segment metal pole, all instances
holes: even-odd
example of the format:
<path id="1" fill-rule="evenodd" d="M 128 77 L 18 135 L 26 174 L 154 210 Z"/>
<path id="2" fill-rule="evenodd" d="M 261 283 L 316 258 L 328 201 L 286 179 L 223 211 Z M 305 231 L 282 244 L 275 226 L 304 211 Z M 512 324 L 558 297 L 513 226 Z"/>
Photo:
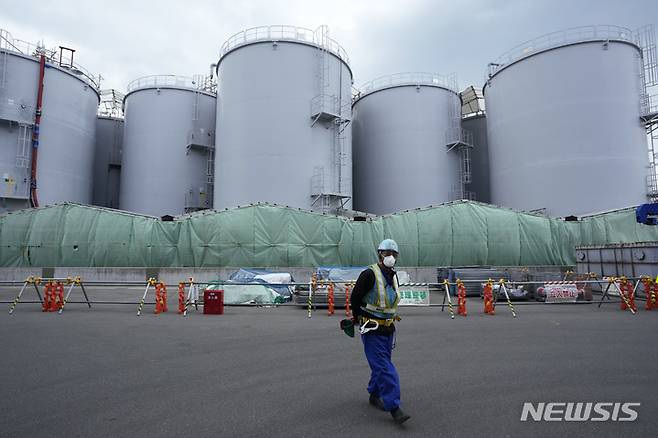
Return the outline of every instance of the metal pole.
<path id="1" fill-rule="evenodd" d="M 38 288 L 37 283 L 41 281 L 39 281 L 36 280 L 32 283 L 34 287 L 38 297 L 41 303 L 42 302 L 43 304 L 43 299 Z"/>
<path id="2" fill-rule="evenodd" d="M 309 285 L 309 291 L 307 307 L 307 312 L 308 318 L 311 318 L 312 314 L 311 309 L 312 311 L 312 300 L 311 296 L 312 292 L 312 282 L 310 282 Z"/>
<path id="3" fill-rule="evenodd" d="M 23 292 L 27 286 L 28 282 L 26 281 L 18 294 L 12 303 L 11 307 L 10 305 L 9 314 L 11 315 L 20 300 L 21 296 Z"/>
<path id="4" fill-rule="evenodd" d="M 502 289 L 506 297 L 508 305 L 512 314 L 514 318 L 516 318 L 516 314 L 514 308 L 510 299 L 506 288 L 504 278 L 499 281 L 500 286 Z"/>
<path id="5" fill-rule="evenodd" d="M 192 285 L 190 282 L 188 289 L 188 291 L 184 306 L 184 310 L 183 315 L 185 318 L 187 315 L 188 306 L 191 304 L 192 300 Z"/>
<path id="6" fill-rule="evenodd" d="M 602 296 L 598 306 L 600 308 L 601 305 L 606 297 L 610 300 L 610 299 L 608 296 L 608 292 L 612 283 L 613 282 L 608 282 L 608 284 Z"/>
<path id="7" fill-rule="evenodd" d="M 155 279 L 153 278 L 149 278 L 142 298 L 139 305 L 138 309 L 137 316 L 140 316 L 147 294 L 148 291 L 150 286 L 155 283 Z"/>
<path id="8" fill-rule="evenodd" d="M 62 313 L 72 291 L 76 283 L 74 282 L 73 282 L 68 290 L 61 307 L 58 312 L 58 314 L 62 314 Z"/>
<path id="9" fill-rule="evenodd" d="M 91 309 L 91 304 L 86 292 L 84 285 L 80 280 L 79 283 L 79 284 L 81 288 L 85 298 L 87 302 L 88 307 Z"/>
<path id="10" fill-rule="evenodd" d="M 454 319 L 455 315 L 454 316 L 454 311 L 452 303 L 450 296 L 448 285 L 450 284 L 446 280 L 444 283 L 444 284 L 446 295 L 448 302 L 449 310 L 451 317 L 451 319 Z"/>

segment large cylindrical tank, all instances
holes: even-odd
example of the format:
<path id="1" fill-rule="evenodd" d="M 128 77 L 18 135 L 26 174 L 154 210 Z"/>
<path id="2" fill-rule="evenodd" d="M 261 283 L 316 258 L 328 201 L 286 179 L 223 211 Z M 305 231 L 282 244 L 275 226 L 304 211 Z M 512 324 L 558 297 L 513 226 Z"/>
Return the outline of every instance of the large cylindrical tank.
<path id="1" fill-rule="evenodd" d="M 96 143 L 94 162 L 93 195 L 93 205 L 119 209 L 119 200 L 121 165 L 121 158 L 124 128 L 124 122 L 123 118 L 104 116 L 97 117 L 96 132 Z"/>
<path id="2" fill-rule="evenodd" d="M 48 50 L 13 38 L 5 31 L 0 30 L 0 211 L 29 207 L 32 145 L 31 139 L 34 127 L 40 68 L 40 53 L 44 54 L 46 61 L 44 73 L 42 114 L 39 132 L 37 163 L 37 196 L 40 206 L 65 201 L 90 204 L 92 195 L 92 172 L 96 115 L 99 100 L 98 80 L 78 65 L 71 62 L 70 53 L 65 51 L 60 59 L 60 51 Z"/>
<path id="3" fill-rule="evenodd" d="M 340 45 L 330 38 L 324 26 L 315 31 L 289 26 L 269 26 L 246 30 L 233 36 L 222 46 L 217 67 L 219 95 L 217 118 L 217 144 L 215 208 L 223 208 L 263 201 L 316 210 L 332 211 L 351 207 L 352 186 L 351 137 L 351 93 L 352 75 L 346 54 Z"/>
<path id="4" fill-rule="evenodd" d="M 130 83 L 124 101 L 125 124 L 122 157 L 120 192 L 120 205 L 123 210 L 156 216 L 179 215 L 188 212 L 212 207 L 211 189 L 214 142 L 216 94 L 204 78 L 191 78 L 168 75 L 142 77 Z"/>
<path id="5" fill-rule="evenodd" d="M 470 155 L 471 182 L 466 185 L 466 190 L 472 193 L 474 200 L 487 203 L 491 202 L 489 174 L 489 160 L 487 134 L 486 123 L 486 114 L 481 113 L 479 114 L 474 114 L 462 119 L 462 127 L 472 134 L 473 144 Z"/>
<path id="6" fill-rule="evenodd" d="M 440 75 L 421 73 L 403 73 L 376 79 L 362 86 L 353 106 L 354 209 L 375 214 L 385 214 L 407 209 L 427 206 L 461 198 L 463 193 L 460 175 L 460 148 L 450 145 L 449 133 L 459 127 L 461 115 L 460 100 L 455 84 Z"/>
<path id="7" fill-rule="evenodd" d="M 490 160 L 491 196 L 493 203 L 522 210 L 541 211 L 553 216 L 577 215 L 638 204 L 645 201 L 645 176 L 648 163 L 645 130 L 640 120 L 640 96 L 641 90 L 640 49 L 633 41 L 631 30 L 610 26 L 593 26 L 552 34 L 519 46 L 490 65 L 489 78 L 484 89 L 487 112 L 487 124 Z"/>

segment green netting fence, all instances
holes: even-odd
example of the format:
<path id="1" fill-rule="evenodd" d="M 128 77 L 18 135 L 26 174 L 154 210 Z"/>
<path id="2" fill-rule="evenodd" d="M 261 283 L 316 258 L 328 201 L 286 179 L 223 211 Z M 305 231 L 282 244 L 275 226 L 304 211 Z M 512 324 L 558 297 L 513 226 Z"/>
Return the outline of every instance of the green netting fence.
<path id="1" fill-rule="evenodd" d="M 574 246 L 658 240 L 658 228 L 636 223 L 634 210 L 630 208 L 583 218 L 572 222 L 536 216 L 476 202 L 457 201 L 434 207 L 403 212 L 364 221 L 360 221 L 267 204 L 259 204 L 222 211 L 207 211 L 179 217 L 175 221 L 163 222 L 156 218 L 70 203 L 8 213 L 0 216 L 0 267 L 243 267 L 309 267 L 325 265 L 366 265 L 372 261 L 377 243 L 388 236 L 400 244 L 401 253 L 399 264 L 403 266 L 464 266 L 487 265 L 502 266 L 576 265 Z"/>

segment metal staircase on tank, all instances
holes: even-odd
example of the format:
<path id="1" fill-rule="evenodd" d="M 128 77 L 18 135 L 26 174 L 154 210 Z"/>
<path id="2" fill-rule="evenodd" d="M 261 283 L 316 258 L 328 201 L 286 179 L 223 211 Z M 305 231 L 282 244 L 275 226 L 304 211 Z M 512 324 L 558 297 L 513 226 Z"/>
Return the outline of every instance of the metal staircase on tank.
<path id="1" fill-rule="evenodd" d="M 206 170 L 205 191 L 196 193 L 195 189 L 189 189 L 185 196 L 185 205 L 184 212 L 187 213 L 201 210 L 209 208 L 208 203 L 213 198 L 214 182 L 214 169 L 215 139 L 214 132 L 206 130 L 200 126 L 200 101 L 202 92 L 213 92 L 217 89 L 214 88 L 212 78 L 202 75 L 196 75 L 192 77 L 195 87 L 192 105 L 192 128 L 188 133 L 186 147 L 188 156 L 193 151 L 197 151 L 206 155 Z"/>
<path id="2" fill-rule="evenodd" d="M 346 178 L 347 172 L 348 158 L 345 148 L 345 140 L 344 131 L 351 121 L 351 96 L 344 100 L 342 94 L 342 66 L 337 69 L 339 96 L 330 92 L 331 81 L 330 77 L 329 52 L 329 35 L 328 26 L 324 25 L 317 28 L 314 34 L 315 41 L 317 45 L 315 75 L 317 87 L 317 95 L 311 99 L 311 128 L 319 122 L 332 132 L 333 177 L 330 185 L 326 183 L 324 166 L 315 166 L 311 181 L 311 209 L 325 213 L 341 211 L 352 196 L 345 195 L 345 189 L 350 181 Z"/>
<path id="3" fill-rule="evenodd" d="M 462 103 L 460 97 L 456 97 L 448 101 L 448 113 L 450 122 L 450 126 L 446 132 L 446 153 L 451 153 L 454 149 L 459 155 L 459 159 L 458 178 L 459 184 L 453 188 L 453 195 L 454 199 L 474 199 L 474 194 L 466 190 L 465 186 L 472 182 L 471 164 L 470 151 L 473 147 L 473 136 L 471 132 L 461 127 L 462 111 Z M 458 93 L 457 79 L 455 74 L 448 76 L 448 83 L 451 89 Z"/>
<path id="4" fill-rule="evenodd" d="M 658 94 L 650 95 L 658 85 L 658 60 L 656 48 L 655 31 L 653 24 L 636 29 L 634 38 L 641 50 L 640 63 L 640 78 L 642 89 L 640 96 L 640 117 L 646 128 L 649 148 L 649 159 L 648 174 L 646 178 L 647 186 L 647 198 L 652 202 L 658 202 L 658 149 Z"/>

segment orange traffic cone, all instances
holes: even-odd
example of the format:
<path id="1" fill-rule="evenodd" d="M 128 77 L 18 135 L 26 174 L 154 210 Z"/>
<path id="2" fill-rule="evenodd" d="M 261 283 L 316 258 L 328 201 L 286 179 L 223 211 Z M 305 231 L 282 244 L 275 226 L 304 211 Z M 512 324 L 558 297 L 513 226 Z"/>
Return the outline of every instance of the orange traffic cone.
<path id="1" fill-rule="evenodd" d="M 163 308 L 162 309 L 163 312 L 168 312 L 167 293 L 166 285 L 165 283 L 161 283 L 162 285 L 162 294 L 161 292 L 162 304 Z"/>
<path id="2" fill-rule="evenodd" d="M 183 282 L 179 282 L 178 293 L 178 314 L 183 314 L 183 313 L 185 309 L 185 299 L 184 294 L 185 290 L 185 286 Z"/>
<path id="3" fill-rule="evenodd" d="M 49 311 L 50 306 L 51 294 L 52 284 L 50 281 L 45 284 L 44 289 L 44 297 L 42 305 L 42 311 L 45 312 Z"/>
<path id="4" fill-rule="evenodd" d="M 467 316 L 466 303 L 466 289 L 463 283 L 458 278 L 457 282 L 457 286 L 458 308 L 458 314 L 463 316 Z"/>
<path id="5" fill-rule="evenodd" d="M 167 312 L 167 301 L 166 303 L 167 298 L 166 285 L 162 282 L 156 283 L 156 304 L 154 314 L 158 314 L 162 312 Z"/>
<path id="6" fill-rule="evenodd" d="M 55 285 L 54 295 L 54 299 L 52 305 L 51 311 L 56 311 L 60 310 L 63 306 L 64 298 L 64 288 L 63 283 L 57 282 Z"/>
<path id="7" fill-rule="evenodd" d="M 327 290 L 328 310 L 328 316 L 329 316 L 333 315 L 335 311 L 334 302 L 334 285 L 333 283 L 329 283 Z"/>
<path id="8" fill-rule="evenodd" d="M 638 311 L 634 300 L 634 289 L 632 283 L 628 281 L 625 277 L 622 277 L 620 287 L 620 291 L 622 295 L 621 310 L 625 310 L 629 308 L 634 312 Z"/>
<path id="9" fill-rule="evenodd" d="M 646 298 L 645 310 L 652 310 L 654 304 L 653 300 L 654 296 L 655 285 L 652 279 L 644 275 L 641 280 Z"/>
<path id="10" fill-rule="evenodd" d="M 493 315 L 495 314 L 493 302 L 493 280 L 488 280 L 485 286 L 483 291 L 484 301 L 484 311 L 486 314 Z"/>

